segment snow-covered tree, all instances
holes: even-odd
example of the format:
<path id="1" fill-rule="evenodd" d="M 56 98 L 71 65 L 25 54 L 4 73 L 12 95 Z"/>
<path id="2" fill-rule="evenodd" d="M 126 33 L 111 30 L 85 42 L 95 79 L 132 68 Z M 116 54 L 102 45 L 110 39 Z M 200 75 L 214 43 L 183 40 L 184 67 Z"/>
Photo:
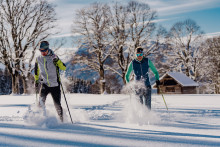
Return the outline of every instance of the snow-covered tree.
<path id="1" fill-rule="evenodd" d="M 124 84 L 126 83 L 125 79 L 125 75 L 127 70 L 128 65 L 131 60 L 130 52 L 131 53 L 130 48 L 128 48 L 126 42 L 128 39 L 130 32 L 129 33 L 128 16 L 129 14 L 127 10 L 127 7 L 118 3 L 116 3 L 112 6 L 111 10 L 112 12 L 111 22 L 111 26 L 112 26 L 109 32 L 110 35 L 114 41 L 113 41 L 112 45 L 114 49 L 113 55 L 111 56 L 115 62 L 114 63 L 112 66 L 107 66 L 107 69 L 112 70 L 114 74 L 115 73 L 122 77 Z"/>
<path id="2" fill-rule="evenodd" d="M 203 59 L 202 57 L 202 67 L 200 67 L 201 77 L 201 81 L 206 88 L 206 92 L 211 93 L 220 94 L 220 36 L 218 37 L 211 38 L 207 39 L 201 46 Z"/>
<path id="3" fill-rule="evenodd" d="M 196 72 L 200 69 L 197 68 L 199 64 L 200 55 L 199 46 L 202 40 L 203 36 L 203 31 L 201 31 L 200 27 L 194 20 L 188 19 L 187 20 L 178 22 L 174 24 L 171 28 L 169 32 L 168 39 L 169 50 L 165 50 L 167 57 L 167 62 L 172 70 L 182 72 L 186 74 L 188 76 L 195 80 L 198 76 Z"/>
<path id="4" fill-rule="evenodd" d="M 141 46 L 145 48 L 145 56 L 149 55 L 157 50 L 158 50 L 159 40 L 159 33 L 156 37 L 152 37 L 156 28 L 154 21 L 156 18 L 156 12 L 150 9 L 150 7 L 145 3 L 134 1 L 130 1 L 127 5 L 116 3 L 111 7 L 111 25 L 110 34 L 113 41 L 112 45 L 114 49 L 114 54 L 110 57 L 115 61 L 113 66 L 107 66 L 107 69 L 109 69 L 120 76 L 123 80 L 124 84 L 126 83 L 125 76 L 127 69 L 128 65 L 134 56 L 134 51 L 136 47 Z"/>
<path id="5" fill-rule="evenodd" d="M 105 90 L 105 69 L 104 65 L 105 65 L 107 60 L 110 56 L 112 51 L 111 45 L 113 41 L 109 39 L 108 33 L 111 26 L 110 25 L 110 17 L 111 15 L 109 6 L 106 4 L 98 3 L 94 3 L 87 7 L 83 8 L 78 11 L 77 13 L 74 21 L 73 34 L 78 34 L 82 35 L 78 38 L 77 43 L 80 47 L 82 49 L 87 49 L 87 53 L 82 55 L 77 56 L 77 54 L 74 58 L 74 63 L 79 63 L 83 65 L 86 65 L 86 68 L 82 68 L 82 70 L 89 70 L 87 69 L 93 70 L 99 73 L 100 83 L 100 93 L 103 93 Z"/>
<path id="6" fill-rule="evenodd" d="M 157 15 L 156 11 L 151 10 L 151 9 L 148 4 L 135 1 L 130 1 L 128 4 L 127 9 L 128 13 L 129 13 L 127 18 L 128 18 L 129 31 L 130 31 L 128 43 L 130 44 L 130 49 L 131 47 L 134 51 L 137 47 L 141 46 L 143 47 L 150 43 L 150 42 L 152 39 L 153 32 L 155 31 L 156 27 L 154 22 L 157 17 Z M 154 48 L 149 48 L 147 52 L 148 52 Z"/>
<path id="7" fill-rule="evenodd" d="M 159 50 L 162 33 L 160 29 L 156 35 L 154 33 L 156 29 L 155 20 L 157 17 L 156 12 L 150 9 L 148 4 L 135 1 L 131 1 L 127 4 L 123 4 L 116 2 L 115 4 L 111 5 L 99 3 L 92 4 L 91 6 L 80 10 L 76 16 L 74 23 L 73 33 L 79 35 L 77 42 L 80 46 L 79 45 L 79 50 L 75 56 L 74 61 L 78 63 L 86 64 L 86 66 L 82 66 L 82 70 L 89 70 L 93 69 L 99 73 L 100 81 L 101 81 L 105 82 L 104 77 L 106 70 L 111 70 L 111 73 L 119 75 L 123 80 L 124 84 L 126 83 L 125 79 L 125 75 L 127 70 L 128 65 L 134 57 L 134 52 L 136 47 L 141 46 L 145 49 L 145 57 Z M 102 88 L 105 84 L 101 82 Z"/>
<path id="8" fill-rule="evenodd" d="M 169 69 L 169 65 L 165 62 L 167 58 L 165 53 L 167 50 L 168 46 L 165 40 L 166 40 L 167 35 L 167 31 L 163 26 L 159 26 L 157 29 L 156 35 L 153 41 L 152 40 L 153 45 L 152 45 L 147 49 L 151 48 L 153 50 L 149 50 L 148 55 L 150 56 L 148 56 L 154 64 L 157 69 L 159 73 L 159 75 L 164 75 L 167 71 L 168 73 L 167 69 Z M 150 73 L 150 77 L 154 78 L 155 77 L 151 71 Z"/>
<path id="9" fill-rule="evenodd" d="M 45 0 L 0 0 L 0 49 L 1 47 L 0 54 L 0 62 L 5 65 L 11 75 L 12 79 L 12 93 L 18 93 L 18 86 L 19 82 L 18 77 L 21 76 L 23 80 L 24 93 L 27 93 L 27 77 L 30 76 L 31 70 L 31 66 L 35 55 L 35 51 L 38 47 L 38 43 L 53 34 L 52 30 L 55 26 L 55 14 L 54 7 Z"/>

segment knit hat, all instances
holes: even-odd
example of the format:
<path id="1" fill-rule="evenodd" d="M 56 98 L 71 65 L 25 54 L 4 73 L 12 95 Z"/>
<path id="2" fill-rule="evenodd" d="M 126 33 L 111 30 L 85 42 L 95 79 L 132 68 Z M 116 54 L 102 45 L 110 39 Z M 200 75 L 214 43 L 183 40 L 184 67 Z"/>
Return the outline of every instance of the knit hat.
<path id="1" fill-rule="evenodd" d="M 42 41 L 40 44 L 40 49 L 49 49 L 49 43 L 46 41 Z"/>
<path id="2" fill-rule="evenodd" d="M 136 48 L 136 53 L 143 53 L 143 48 L 139 47 Z"/>

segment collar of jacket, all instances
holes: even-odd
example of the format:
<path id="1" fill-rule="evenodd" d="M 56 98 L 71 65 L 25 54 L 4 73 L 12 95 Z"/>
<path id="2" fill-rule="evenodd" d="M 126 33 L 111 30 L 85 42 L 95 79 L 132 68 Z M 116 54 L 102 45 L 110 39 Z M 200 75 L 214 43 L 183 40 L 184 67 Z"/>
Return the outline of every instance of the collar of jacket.
<path id="1" fill-rule="evenodd" d="M 136 57 L 135 59 L 137 62 L 142 63 L 145 57 L 144 56 L 140 62 Z"/>
<path id="2" fill-rule="evenodd" d="M 48 49 L 48 54 L 44 57 L 49 56 L 51 56 L 55 53 L 50 49 Z"/>
<path id="3" fill-rule="evenodd" d="M 52 56 L 54 53 L 50 48 L 47 55 L 48 56 Z"/>

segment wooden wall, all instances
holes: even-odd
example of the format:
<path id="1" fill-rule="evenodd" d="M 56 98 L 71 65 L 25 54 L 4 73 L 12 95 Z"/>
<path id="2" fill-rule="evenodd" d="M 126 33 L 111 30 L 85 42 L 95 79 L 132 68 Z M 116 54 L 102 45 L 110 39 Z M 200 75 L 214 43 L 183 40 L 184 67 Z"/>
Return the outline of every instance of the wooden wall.
<path id="1" fill-rule="evenodd" d="M 163 94 L 197 94 L 197 88 L 195 87 L 182 87 L 179 85 L 172 86 L 168 86 L 160 85 L 160 89 L 161 89 Z M 161 93 L 160 91 L 159 93 Z"/>
<path id="2" fill-rule="evenodd" d="M 167 94 L 181 94 L 182 93 L 181 89 L 182 90 L 181 86 L 177 85 L 173 86 L 166 86 L 160 85 L 160 89 L 162 90 L 162 93 Z"/>
<path id="3" fill-rule="evenodd" d="M 197 94 L 197 88 L 195 87 L 182 87 L 182 94 Z"/>

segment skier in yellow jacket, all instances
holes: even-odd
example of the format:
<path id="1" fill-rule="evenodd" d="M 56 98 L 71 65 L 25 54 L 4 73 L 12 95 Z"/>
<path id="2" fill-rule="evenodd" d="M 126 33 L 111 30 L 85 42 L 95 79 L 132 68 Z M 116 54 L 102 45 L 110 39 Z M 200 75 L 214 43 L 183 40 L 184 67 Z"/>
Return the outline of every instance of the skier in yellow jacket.
<path id="1" fill-rule="evenodd" d="M 39 84 L 40 83 L 41 83 L 40 94 L 39 103 L 40 107 L 45 107 L 45 103 L 47 95 L 50 93 L 51 93 L 54 103 L 56 109 L 61 121 L 63 122 L 63 110 L 61 104 L 61 95 L 60 84 L 59 69 L 64 70 L 66 70 L 66 66 L 65 65 L 51 49 L 49 49 L 49 44 L 47 41 L 43 41 L 40 43 L 40 47 L 39 51 L 41 52 L 41 55 L 37 57 L 35 65 L 35 88 L 37 88 Z"/>

